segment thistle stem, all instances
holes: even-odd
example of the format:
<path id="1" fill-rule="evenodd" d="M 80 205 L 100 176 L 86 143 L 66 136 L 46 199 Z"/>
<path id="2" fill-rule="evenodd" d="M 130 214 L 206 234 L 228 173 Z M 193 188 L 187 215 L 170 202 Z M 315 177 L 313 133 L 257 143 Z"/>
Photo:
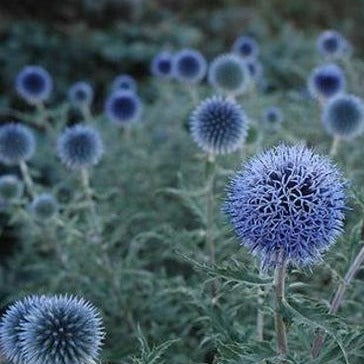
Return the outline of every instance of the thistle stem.
<path id="1" fill-rule="evenodd" d="M 329 314 L 336 314 L 341 304 L 346 290 L 359 270 L 364 260 L 364 244 L 361 249 L 351 265 L 348 270 L 343 280 L 339 285 L 335 294 L 331 302 L 329 310 Z M 323 330 L 319 330 L 314 340 L 312 345 L 311 354 L 313 358 L 317 358 L 319 355 L 323 346 L 325 339 L 325 333 Z"/>
<path id="2" fill-rule="evenodd" d="M 33 198 L 35 197 L 34 184 L 32 177 L 31 177 L 29 169 L 27 164 L 25 161 L 21 161 L 19 164 L 19 166 L 21 173 L 23 179 L 27 190 L 28 190 L 29 195 Z"/>
<path id="3" fill-rule="evenodd" d="M 197 87 L 194 85 L 187 85 L 188 91 L 190 95 L 192 103 L 195 105 L 197 105 L 199 101 L 199 97 Z"/>
<path id="4" fill-rule="evenodd" d="M 274 280 L 275 296 L 275 326 L 276 334 L 277 350 L 277 354 L 281 355 L 285 355 L 288 351 L 287 336 L 286 330 L 286 326 L 281 313 L 281 307 L 285 299 L 285 287 L 286 269 L 287 265 L 285 260 L 276 267 L 275 272 Z"/>
<path id="5" fill-rule="evenodd" d="M 339 149 L 340 143 L 340 138 L 338 137 L 334 137 L 332 143 L 331 148 L 329 153 L 330 157 L 335 157 L 337 154 Z"/>
<path id="6" fill-rule="evenodd" d="M 262 306 L 264 301 L 265 289 L 260 287 L 258 289 L 258 297 L 257 301 L 258 305 L 257 316 L 256 324 L 257 330 L 257 340 L 261 342 L 262 341 L 264 340 L 264 313 L 260 306 Z M 260 271 L 258 276 L 262 277 L 262 271 Z"/>

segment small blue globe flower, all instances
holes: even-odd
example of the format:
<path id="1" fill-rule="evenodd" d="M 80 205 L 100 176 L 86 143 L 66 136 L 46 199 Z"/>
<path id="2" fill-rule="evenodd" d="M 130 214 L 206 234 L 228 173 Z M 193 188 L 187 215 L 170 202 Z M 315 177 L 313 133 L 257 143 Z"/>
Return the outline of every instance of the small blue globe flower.
<path id="1" fill-rule="evenodd" d="M 71 86 L 68 92 L 68 97 L 70 102 L 74 107 L 78 108 L 89 107 L 92 103 L 94 96 L 94 94 L 93 89 L 89 83 L 82 81 L 78 81 L 80 82 L 77 82 Z"/>
<path id="2" fill-rule="evenodd" d="M 284 116 L 281 109 L 280 108 L 275 106 L 271 106 L 264 111 L 262 121 L 263 119 L 263 124 L 269 127 L 278 127 L 283 123 L 284 117 Z"/>
<path id="3" fill-rule="evenodd" d="M 128 91 L 117 91 L 108 97 L 107 101 L 106 99 L 105 110 L 106 114 L 110 121 L 120 126 L 129 124 L 134 122 L 138 120 L 140 116 L 142 108 L 141 102 L 139 98 L 135 93 Z"/>
<path id="4" fill-rule="evenodd" d="M 223 154 L 232 152 L 242 147 L 247 134 L 248 126 L 248 120 L 246 115 L 241 108 L 235 101 L 219 97 L 212 97 L 204 101 L 196 108 L 191 117 L 190 122 L 190 130 L 194 140 L 205 152 L 213 154 Z"/>
<path id="5" fill-rule="evenodd" d="M 322 255 L 335 241 L 341 234 L 343 229 L 345 202 L 345 190 L 346 184 L 337 168 L 327 158 L 320 156 L 303 146 L 290 146 L 281 145 L 260 154 L 245 165 L 243 169 L 233 179 L 229 188 L 228 195 L 224 208 L 226 214 L 233 226 L 240 243 L 260 258 L 264 267 L 274 267 L 286 261 L 290 264 L 298 267 L 309 266 L 321 259 Z"/>
<path id="6" fill-rule="evenodd" d="M 241 59 L 240 57 L 234 54 L 223 54 L 214 59 L 211 64 L 209 70 L 208 79 L 209 77 L 209 83 L 216 89 L 229 95 L 234 96 L 241 94 L 246 90 L 250 80 L 246 65 Z"/>
<path id="7" fill-rule="evenodd" d="M 33 156 L 35 149 L 35 138 L 32 131 L 27 127 L 23 125 L 16 123 L 8 123 L 0 126 L 0 161 L 7 165 L 16 165 L 23 161 L 27 161 Z"/>
<path id="8" fill-rule="evenodd" d="M 62 162 L 68 167 L 75 170 L 80 169 L 87 168 L 98 163 L 100 160 L 103 153 L 103 144 L 99 132 L 93 128 L 82 124 L 77 124 L 77 125 L 67 128 L 61 135 L 58 140 L 57 146 L 58 154 Z"/>
<path id="9" fill-rule="evenodd" d="M 125 74 L 116 77 L 112 84 L 112 88 L 113 92 L 122 90 L 125 91 L 137 92 L 137 84 L 135 80 L 132 76 Z"/>
<path id="10" fill-rule="evenodd" d="M 36 104 L 45 102 L 48 99 L 53 88 L 53 82 L 51 77 L 47 71 L 43 68 L 39 66 L 25 66 L 20 72 L 17 76 L 15 82 L 15 86 L 18 93 L 21 97 L 31 104 Z"/>
<path id="11" fill-rule="evenodd" d="M 205 59 L 199 51 L 192 49 L 185 49 L 176 53 L 173 59 L 173 66 L 172 64 L 173 72 L 173 76 L 180 81 L 192 84 L 195 84 L 201 81 L 204 77 L 206 73 L 207 67 L 207 63 Z"/>
<path id="12" fill-rule="evenodd" d="M 245 62 L 246 67 L 251 80 L 255 81 L 255 82 L 259 81 L 262 78 L 263 74 L 263 67 L 261 63 L 261 62 L 256 59 L 250 59 Z"/>
<path id="13" fill-rule="evenodd" d="M 58 213 L 59 207 L 58 203 L 54 196 L 48 193 L 44 193 L 34 198 L 30 206 L 30 209 L 33 215 L 37 220 L 42 221 L 47 221 L 53 217 Z"/>
<path id="14" fill-rule="evenodd" d="M 317 50 L 322 56 L 334 59 L 335 58 L 340 58 L 346 53 L 350 52 L 350 46 L 348 41 L 338 32 L 334 30 L 326 30 L 320 34 L 317 40 Z"/>
<path id="15" fill-rule="evenodd" d="M 241 57 L 245 59 L 253 59 L 257 57 L 259 53 L 259 46 L 255 39 L 249 36 L 242 36 L 238 38 L 237 38 L 233 45 L 232 50 L 233 52 L 237 54 Z"/>
<path id="16" fill-rule="evenodd" d="M 25 360 L 23 348 L 23 343 L 21 338 L 21 334 L 23 330 L 23 324 L 27 321 L 31 311 L 37 307 L 41 307 L 46 298 L 45 296 L 30 296 L 18 301 L 9 307 L 1 319 L 0 330 L 0 348 L 1 354 L 5 359 L 14 364 L 24 364 Z"/>
<path id="17" fill-rule="evenodd" d="M 346 85 L 346 81 L 342 69 L 338 66 L 334 64 L 328 64 L 319 66 L 314 69 L 309 77 L 308 82 L 308 88 L 311 94 L 316 97 L 320 99 L 326 100 L 339 94 L 344 92 Z"/>
<path id="18" fill-rule="evenodd" d="M 24 188 L 22 181 L 21 181 L 14 175 L 4 175 L 0 177 L 0 200 L 4 201 L 9 202 L 20 199 L 23 194 Z"/>
<path id="19" fill-rule="evenodd" d="M 171 78 L 172 76 L 173 56 L 170 52 L 166 51 L 162 51 L 154 57 L 151 63 L 151 74 L 157 77 L 167 78 Z"/>
<path id="20" fill-rule="evenodd" d="M 26 322 L 22 323 L 22 330 L 21 337 L 25 363 L 40 364 L 90 364 L 98 361 L 104 335 L 104 331 L 102 321 L 100 314 L 96 308 L 82 298 L 71 297 L 67 296 L 56 296 L 48 299 L 39 307 L 33 309 Z"/>
<path id="21" fill-rule="evenodd" d="M 350 140 L 361 134 L 364 130 L 364 105 L 361 99 L 352 95 L 340 95 L 330 100 L 325 107 L 323 111 L 322 118 L 323 123 L 328 133 L 341 139 Z"/>

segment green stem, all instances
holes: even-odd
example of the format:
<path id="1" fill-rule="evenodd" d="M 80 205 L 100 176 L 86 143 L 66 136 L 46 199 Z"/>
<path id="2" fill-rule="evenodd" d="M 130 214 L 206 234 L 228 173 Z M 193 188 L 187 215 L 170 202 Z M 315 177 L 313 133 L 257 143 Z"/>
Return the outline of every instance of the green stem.
<path id="1" fill-rule="evenodd" d="M 189 94 L 190 94 L 191 100 L 194 105 L 197 105 L 199 101 L 199 97 L 198 92 L 196 85 L 190 84 L 187 85 L 187 86 Z"/>
<path id="2" fill-rule="evenodd" d="M 23 179 L 27 190 L 30 196 L 33 198 L 35 197 L 34 183 L 32 178 L 27 164 L 25 161 L 21 161 L 19 164 L 19 166 L 21 173 Z"/>
<path id="3" fill-rule="evenodd" d="M 257 304 L 258 302 L 257 317 L 256 323 L 257 329 L 257 340 L 261 342 L 262 341 L 264 341 L 264 312 L 261 308 L 264 302 L 265 290 L 264 288 L 259 287 L 258 290 L 258 295 Z M 262 279 L 263 274 L 261 269 L 259 275 Z"/>
<path id="4" fill-rule="evenodd" d="M 337 154 L 339 149 L 340 143 L 340 138 L 335 136 L 333 139 L 330 151 L 329 153 L 330 157 L 335 157 Z"/>

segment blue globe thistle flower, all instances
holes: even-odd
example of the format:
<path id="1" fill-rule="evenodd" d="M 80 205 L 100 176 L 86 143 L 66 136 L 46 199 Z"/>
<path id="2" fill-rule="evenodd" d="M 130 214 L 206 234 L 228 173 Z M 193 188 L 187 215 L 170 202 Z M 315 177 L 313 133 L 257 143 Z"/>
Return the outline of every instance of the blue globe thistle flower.
<path id="1" fill-rule="evenodd" d="M 246 246 L 251 252 L 260 258 L 264 267 L 274 267 L 286 261 L 290 264 L 298 267 L 309 266 L 320 260 L 322 255 L 335 241 L 342 232 L 343 227 L 345 203 L 345 190 L 346 184 L 337 168 L 327 158 L 320 156 L 303 146 L 289 146 L 281 145 L 260 154 L 245 165 L 244 169 L 237 174 L 231 183 L 224 209 L 227 216 L 234 228 L 236 234 L 242 245 Z"/>
<path id="2" fill-rule="evenodd" d="M 246 60 L 245 64 L 249 75 L 252 80 L 257 81 L 261 79 L 263 74 L 263 67 L 261 63 L 261 62 L 256 59 Z"/>
<path id="3" fill-rule="evenodd" d="M 314 69 L 309 77 L 308 82 L 308 88 L 311 94 L 315 97 L 325 100 L 344 92 L 346 85 L 345 78 L 342 69 L 338 66 L 334 64 L 328 64 L 319 66 Z"/>
<path id="4" fill-rule="evenodd" d="M 338 32 L 334 30 L 326 30 L 320 34 L 317 40 L 317 49 L 320 54 L 325 57 L 335 58 L 339 58 L 350 51 L 350 46 L 348 41 Z"/>
<path id="5" fill-rule="evenodd" d="M 323 110 L 322 119 L 324 125 L 329 134 L 344 139 L 349 140 L 361 134 L 364 130 L 364 105 L 361 99 L 352 95 L 340 95 L 330 100 Z"/>
<path id="6" fill-rule="evenodd" d="M 75 107 L 88 107 L 90 106 L 92 102 L 94 97 L 94 93 L 93 89 L 89 83 L 82 81 L 78 81 L 80 82 L 77 82 L 71 86 L 68 92 L 68 97 L 71 104 Z"/>
<path id="7" fill-rule="evenodd" d="M 58 154 L 62 162 L 68 167 L 72 169 L 80 169 L 87 168 L 98 163 L 100 160 L 103 153 L 103 144 L 98 131 L 91 127 L 80 124 L 67 128 L 61 135 L 58 140 L 57 146 Z"/>
<path id="8" fill-rule="evenodd" d="M 232 47 L 232 51 L 245 59 L 252 59 L 257 57 L 259 53 L 259 46 L 255 39 L 249 36 L 242 36 L 238 38 L 237 38 Z"/>
<path id="9" fill-rule="evenodd" d="M 209 70 L 208 78 L 211 85 L 218 90 L 228 94 L 234 96 L 238 95 L 242 93 L 246 90 L 250 80 L 246 65 L 241 59 L 241 58 L 234 54 L 223 54 L 214 59 L 211 64 Z"/>
<path id="10" fill-rule="evenodd" d="M 100 314 L 96 308 L 82 298 L 71 297 L 67 296 L 56 296 L 48 299 L 39 307 L 34 308 L 29 316 L 27 321 L 22 324 L 22 329 L 21 337 L 25 361 L 25 363 L 40 364 L 83 364 L 96 363 L 99 356 L 104 335 L 102 320 Z"/>
<path id="11" fill-rule="evenodd" d="M 44 193 L 34 198 L 30 206 L 31 211 L 36 219 L 41 221 L 48 220 L 55 216 L 57 214 L 59 207 L 58 203 L 54 196 L 48 193 Z"/>
<path id="12" fill-rule="evenodd" d="M 215 96 L 204 101 L 196 108 L 191 117 L 190 122 L 190 130 L 194 140 L 205 152 L 215 154 L 223 154 L 232 152 L 242 147 L 247 134 L 248 126 L 248 120 L 246 115 L 241 108 L 235 101 Z"/>
<path id="13" fill-rule="evenodd" d="M 0 161 L 8 165 L 16 165 L 23 161 L 27 161 L 33 156 L 35 149 L 35 138 L 32 131 L 27 127 L 21 124 L 15 123 L 8 123 L 0 126 Z"/>
<path id="14" fill-rule="evenodd" d="M 121 75 L 120 75 L 115 78 L 112 84 L 112 90 L 115 91 L 123 90 L 126 91 L 137 92 L 137 84 L 135 80 L 132 76 L 125 74 Z"/>
<path id="15" fill-rule="evenodd" d="M 29 103 L 32 104 L 42 103 L 48 99 L 53 88 L 53 82 L 51 77 L 47 71 L 43 68 L 39 66 L 34 66 L 30 65 L 23 68 L 16 77 L 15 84 L 16 89 L 19 95 Z"/>
<path id="16" fill-rule="evenodd" d="M 174 76 L 180 81 L 188 83 L 193 84 L 200 82 L 204 77 L 206 73 L 207 67 L 207 63 L 205 59 L 201 53 L 196 50 L 192 49 L 185 49 L 176 53 L 173 59 L 172 71 Z"/>
<path id="17" fill-rule="evenodd" d="M 21 334 L 23 331 L 23 325 L 27 320 L 32 310 L 37 307 L 41 307 L 46 298 L 45 296 L 30 296 L 18 301 L 10 306 L 1 319 L 0 330 L 0 350 L 3 357 L 10 362 L 14 364 L 24 364 L 25 360 L 23 348 L 23 343 L 21 338 Z"/>
<path id="18" fill-rule="evenodd" d="M 121 125 L 125 125 L 129 124 L 138 120 L 140 116 L 142 108 L 142 104 L 139 98 L 135 93 L 128 91 L 117 91 L 108 97 L 107 101 L 106 99 L 105 110 L 106 114 L 110 121 L 116 124 Z"/>
<path id="19" fill-rule="evenodd" d="M 163 51 L 156 55 L 153 59 L 151 63 L 151 69 L 152 75 L 157 76 L 155 77 L 171 78 L 172 76 L 173 56 L 170 52 L 166 51 Z"/>
<path id="20" fill-rule="evenodd" d="M 22 181 L 21 181 L 14 175 L 4 175 L 0 177 L 0 200 L 6 201 L 9 202 L 11 201 L 20 199 L 23 193 L 24 187 Z"/>
<path id="21" fill-rule="evenodd" d="M 284 116 L 281 109 L 280 108 L 275 106 L 271 106 L 264 111 L 263 116 L 263 123 L 268 126 L 273 127 L 277 127 L 281 125 L 284 119 Z"/>

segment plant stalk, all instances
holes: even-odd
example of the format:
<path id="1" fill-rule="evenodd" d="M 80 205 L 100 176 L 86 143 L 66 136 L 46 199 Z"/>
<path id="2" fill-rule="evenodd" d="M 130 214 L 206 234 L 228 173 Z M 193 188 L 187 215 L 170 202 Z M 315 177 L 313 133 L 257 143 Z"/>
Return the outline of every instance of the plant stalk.
<path id="1" fill-rule="evenodd" d="M 329 153 L 330 157 L 335 157 L 337 154 L 339 149 L 340 143 L 340 138 L 336 136 L 333 139 L 330 151 Z"/>
<path id="2" fill-rule="evenodd" d="M 19 166 L 23 180 L 27 190 L 28 190 L 29 195 L 33 198 L 35 197 L 34 184 L 33 180 L 30 173 L 27 163 L 25 161 L 21 161 L 19 164 Z"/>

